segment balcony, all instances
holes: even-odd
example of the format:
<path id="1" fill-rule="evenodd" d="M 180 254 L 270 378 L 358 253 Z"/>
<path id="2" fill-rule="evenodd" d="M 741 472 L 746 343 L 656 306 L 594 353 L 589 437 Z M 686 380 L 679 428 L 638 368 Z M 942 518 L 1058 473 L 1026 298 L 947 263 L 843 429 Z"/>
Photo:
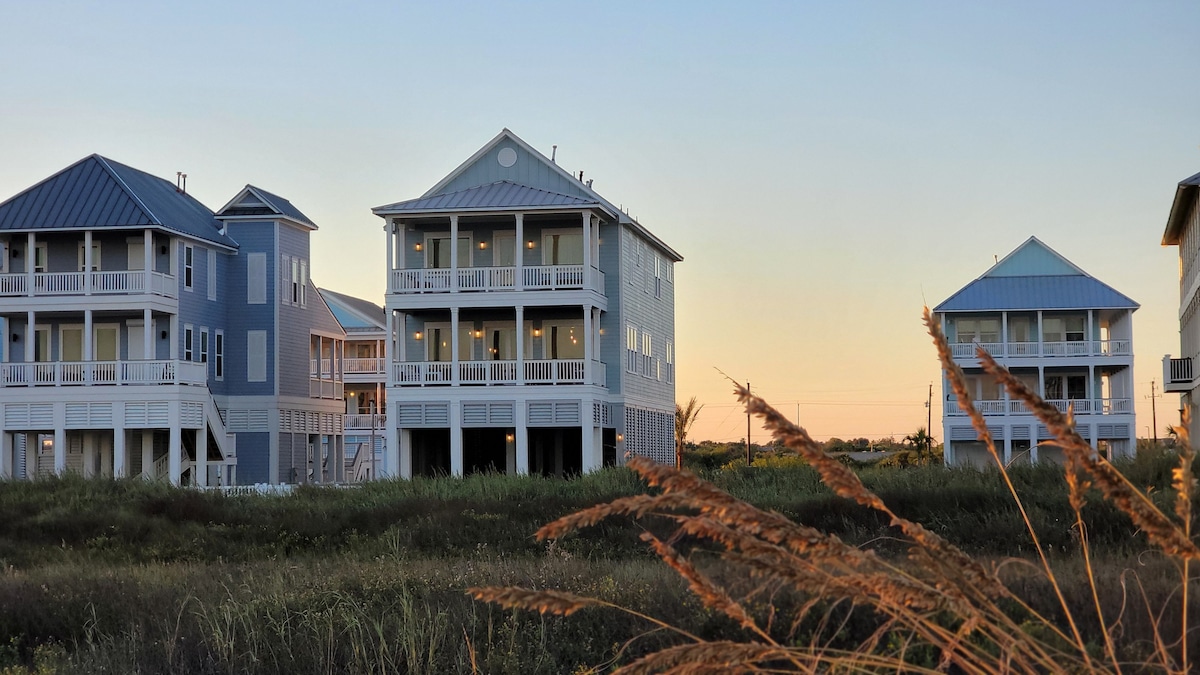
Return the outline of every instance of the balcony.
<path id="1" fill-rule="evenodd" d="M 0 274 L 0 297 L 31 296 L 55 296 L 92 294 L 99 295 L 118 295 L 151 294 L 174 298 L 177 294 L 175 277 L 158 272 L 131 271 L 57 272 L 41 272 L 31 275 L 23 273 Z"/>
<path id="2" fill-rule="evenodd" d="M 353 375 L 382 375 L 386 373 L 384 358 L 375 358 L 347 358 L 343 359 L 344 375 L 348 376 Z"/>
<path id="3" fill-rule="evenodd" d="M 132 361 L 0 363 L 0 387 L 65 386 L 147 385 L 173 384 L 202 386 L 207 384 L 207 364 L 187 361 L 169 360 L 140 360 Z"/>
<path id="4" fill-rule="evenodd" d="M 1099 398 L 1089 399 L 1046 400 L 1046 402 L 1065 414 L 1072 405 L 1075 415 L 1100 415 L 1133 414 L 1133 401 L 1128 398 Z M 978 400 L 972 403 L 983 416 L 1003 415 L 1032 415 L 1023 402 L 1014 400 Z M 948 416 L 965 416 L 966 412 L 961 409 L 955 400 L 946 401 L 944 412 Z"/>
<path id="5" fill-rule="evenodd" d="M 346 414 L 343 418 L 343 429 L 348 432 L 355 431 L 382 431 L 386 429 L 386 414 Z"/>
<path id="6" fill-rule="evenodd" d="M 1192 358 L 1172 358 L 1168 355 L 1163 357 L 1163 374 L 1164 392 L 1189 392 L 1195 387 L 1195 379 Z"/>
<path id="7" fill-rule="evenodd" d="M 451 269 L 404 269 L 392 270 L 389 289 L 389 293 L 405 294 L 461 292 L 489 292 L 523 290 L 571 290 L 589 288 L 604 292 L 604 273 L 594 267 L 587 276 L 583 265 L 522 266 L 520 276 L 516 267 L 477 267 L 461 268 L 457 270 L 457 289 L 454 284 L 456 278 Z"/>
<path id="8" fill-rule="evenodd" d="M 519 361 L 465 361 L 457 363 L 459 375 L 458 383 L 462 385 L 510 385 L 527 384 L 536 385 L 587 384 L 585 359 L 559 359 L 555 360 L 525 360 L 522 367 Z M 392 364 L 389 386 L 421 386 L 454 384 L 454 364 L 450 362 L 404 362 Z M 606 373 L 604 365 L 598 361 L 592 361 L 592 384 L 606 387 Z"/>
<path id="9" fill-rule="evenodd" d="M 956 343 L 950 345 L 952 354 L 955 358 L 970 359 L 975 357 L 977 347 L 982 348 L 994 357 L 999 358 L 1066 357 L 1095 356 L 1132 356 L 1132 341 L 1128 339 L 1112 339 L 1108 340 L 1041 342 L 975 343 Z"/>

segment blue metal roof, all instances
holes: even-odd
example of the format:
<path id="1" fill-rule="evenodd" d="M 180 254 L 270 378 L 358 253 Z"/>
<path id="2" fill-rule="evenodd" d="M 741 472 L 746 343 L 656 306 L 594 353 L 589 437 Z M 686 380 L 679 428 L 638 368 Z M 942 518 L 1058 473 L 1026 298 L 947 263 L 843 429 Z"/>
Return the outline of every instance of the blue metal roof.
<path id="1" fill-rule="evenodd" d="M 369 301 L 329 290 L 320 287 L 320 292 L 332 312 L 344 329 L 354 328 L 359 329 L 386 330 L 386 312 L 384 308 Z"/>
<path id="2" fill-rule="evenodd" d="M 156 227 L 234 248 L 237 243 L 219 232 L 220 226 L 209 209 L 189 195 L 179 192 L 173 183 L 97 155 L 91 155 L 0 204 L 0 230 L 12 231 Z"/>
<path id="3" fill-rule="evenodd" d="M 315 228 L 316 224 L 286 199 L 267 191 L 252 185 L 247 185 L 247 187 L 253 190 L 280 214 L 297 221 L 308 224 Z"/>
<path id="4" fill-rule="evenodd" d="M 1078 309 L 1137 309 L 1138 303 L 1096 279 L 1085 275 L 1043 275 L 1039 276 L 1012 276 L 982 277 L 969 284 L 935 308 L 935 312 Z"/>
<path id="5" fill-rule="evenodd" d="M 503 209 L 600 206 L 600 202 L 518 184 L 508 181 L 499 181 L 493 183 L 452 192 L 404 201 L 374 208 L 373 212 L 380 213 Z"/>

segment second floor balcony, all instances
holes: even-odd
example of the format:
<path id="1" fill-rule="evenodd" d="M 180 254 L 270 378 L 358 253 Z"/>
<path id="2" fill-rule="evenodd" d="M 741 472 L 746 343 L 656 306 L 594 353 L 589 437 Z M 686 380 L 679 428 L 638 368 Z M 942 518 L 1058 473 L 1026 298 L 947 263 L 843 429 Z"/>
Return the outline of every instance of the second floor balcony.
<path id="1" fill-rule="evenodd" d="M 12 273 L 0 274 L 0 297 L 31 296 L 95 295 L 115 295 L 152 294 L 173 298 L 177 296 L 175 277 L 155 271 L 132 270 L 128 271 L 59 272 Z"/>
<path id="2" fill-rule="evenodd" d="M 996 358 L 1070 357 L 1109 356 L 1113 357 L 1132 356 L 1132 340 L 1126 339 L 1047 341 L 1031 342 L 963 342 L 950 345 L 952 354 L 956 358 L 974 359 L 977 347 L 983 349 Z"/>
<path id="3" fill-rule="evenodd" d="M 1195 372 L 1192 358 L 1188 357 L 1182 358 L 1172 358 L 1168 355 L 1163 357 L 1163 376 L 1164 392 L 1190 392 L 1195 386 Z"/>
<path id="4" fill-rule="evenodd" d="M 205 386 L 207 382 L 207 363 L 176 360 L 128 360 L 124 361 L 46 362 L 9 363 L 0 364 L 0 388 L 15 387 L 155 385 L 175 384 L 180 385 Z"/>
<path id="5" fill-rule="evenodd" d="M 463 292 L 484 292 L 530 290 L 564 290 L 592 288 L 603 293 L 605 274 L 595 267 L 588 269 L 581 265 L 539 265 L 524 267 L 473 267 L 452 269 L 406 269 L 392 270 L 388 292 L 401 294 Z"/>
<path id="6" fill-rule="evenodd" d="M 1064 414 L 1070 409 L 1077 415 L 1112 415 L 1133 413 L 1133 401 L 1129 398 L 1081 398 L 1045 400 Z M 1033 415 L 1023 401 L 1003 399 L 995 400 L 976 400 L 972 403 L 978 411 L 985 416 L 1004 415 Z M 956 400 L 946 400 L 944 411 L 946 416 L 967 416 L 966 412 L 962 410 Z"/>
<path id="7" fill-rule="evenodd" d="M 592 360 L 590 370 L 585 359 L 543 359 L 520 362 L 513 360 L 469 361 L 457 361 L 457 379 L 454 362 L 445 361 L 401 362 L 391 364 L 389 385 L 404 387 L 412 386 L 479 385 L 541 385 L 590 384 L 607 387 L 605 364 Z"/>

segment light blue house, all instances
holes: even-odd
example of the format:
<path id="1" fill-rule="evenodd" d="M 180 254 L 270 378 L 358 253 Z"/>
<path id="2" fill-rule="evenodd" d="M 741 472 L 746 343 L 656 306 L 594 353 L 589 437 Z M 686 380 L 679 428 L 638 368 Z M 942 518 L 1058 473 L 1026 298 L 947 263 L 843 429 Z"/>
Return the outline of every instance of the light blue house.
<path id="1" fill-rule="evenodd" d="M 628 452 L 673 462 L 675 341 L 673 267 L 682 257 L 638 222 L 592 189 L 591 181 L 570 173 L 505 129 L 423 195 L 372 209 L 385 221 L 387 274 L 387 452 L 382 475 L 403 476 L 443 472 L 455 475 L 484 470 L 558 475 L 590 470 L 619 461 Z"/>
<path id="2" fill-rule="evenodd" d="M 4 322 L 0 391 L 0 476 L 27 477 L 73 470 L 89 475 L 137 475 L 193 484 L 324 481 L 341 479 L 343 383 L 340 375 L 345 333 L 309 279 L 309 235 L 317 227 L 286 199 L 249 185 L 215 214 L 178 185 L 97 155 L 89 156 L 0 204 L 0 315 Z"/>
<path id="3" fill-rule="evenodd" d="M 1136 452 L 1136 422 L 1134 412 L 1132 316 L 1139 304 L 1091 276 L 1033 236 L 987 271 L 934 309 L 948 338 L 956 361 L 964 370 L 976 408 L 985 416 L 999 450 L 1001 444 L 1005 461 L 1061 460 L 1061 450 L 1047 443 L 1052 436 L 1020 401 L 1013 400 L 980 368 L 975 349 L 981 346 L 1033 390 L 1062 411 L 1074 410 L 1078 432 L 1112 458 L 1130 456 Z M 943 437 L 947 465 L 987 465 L 992 463 L 969 420 L 961 410 L 944 379 Z"/>

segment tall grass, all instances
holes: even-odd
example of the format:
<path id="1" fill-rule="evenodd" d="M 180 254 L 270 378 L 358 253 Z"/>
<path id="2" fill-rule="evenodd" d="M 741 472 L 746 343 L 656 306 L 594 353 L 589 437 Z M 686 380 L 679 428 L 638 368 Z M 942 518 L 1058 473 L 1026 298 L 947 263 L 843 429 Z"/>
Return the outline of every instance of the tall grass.
<path id="1" fill-rule="evenodd" d="M 1075 432 L 1073 419 L 1043 401 L 980 349 L 978 354 L 984 369 L 1049 427 L 1067 460 L 1064 474 L 1072 545 L 1082 564 L 1067 561 L 1043 534 L 1045 523 L 1002 460 L 937 323 L 926 308 L 925 321 L 955 395 L 993 456 L 997 474 L 1029 546 L 1030 559 L 994 562 L 974 557 L 927 526 L 904 516 L 845 465 L 823 452 L 810 436 L 761 399 L 737 385 L 736 395 L 778 440 L 804 457 L 836 495 L 876 514 L 889 525 L 905 556 L 899 557 L 849 543 L 829 532 L 751 505 L 688 472 L 634 458 L 629 464 L 654 490 L 618 499 L 558 519 L 537 530 L 538 539 L 552 541 L 615 517 L 666 521 L 674 529 L 666 536 L 651 530 L 640 535 L 653 552 L 684 581 L 699 603 L 742 627 L 737 639 L 715 640 L 631 609 L 630 614 L 678 637 L 676 644 L 622 665 L 618 673 L 741 671 L 748 672 L 916 672 L 1011 673 L 1148 671 L 1188 673 L 1194 649 L 1190 565 L 1200 554 L 1190 535 L 1195 481 L 1185 427 L 1166 507 L 1110 464 Z M 1177 578 L 1169 598 L 1150 596 L 1135 568 L 1117 574 L 1096 559 L 1086 513 L 1099 500 L 1131 522 Z M 511 587 L 472 588 L 472 596 L 507 607 L 563 616 L 613 604 L 582 594 Z M 1113 589 L 1122 589 L 1114 611 Z"/>

